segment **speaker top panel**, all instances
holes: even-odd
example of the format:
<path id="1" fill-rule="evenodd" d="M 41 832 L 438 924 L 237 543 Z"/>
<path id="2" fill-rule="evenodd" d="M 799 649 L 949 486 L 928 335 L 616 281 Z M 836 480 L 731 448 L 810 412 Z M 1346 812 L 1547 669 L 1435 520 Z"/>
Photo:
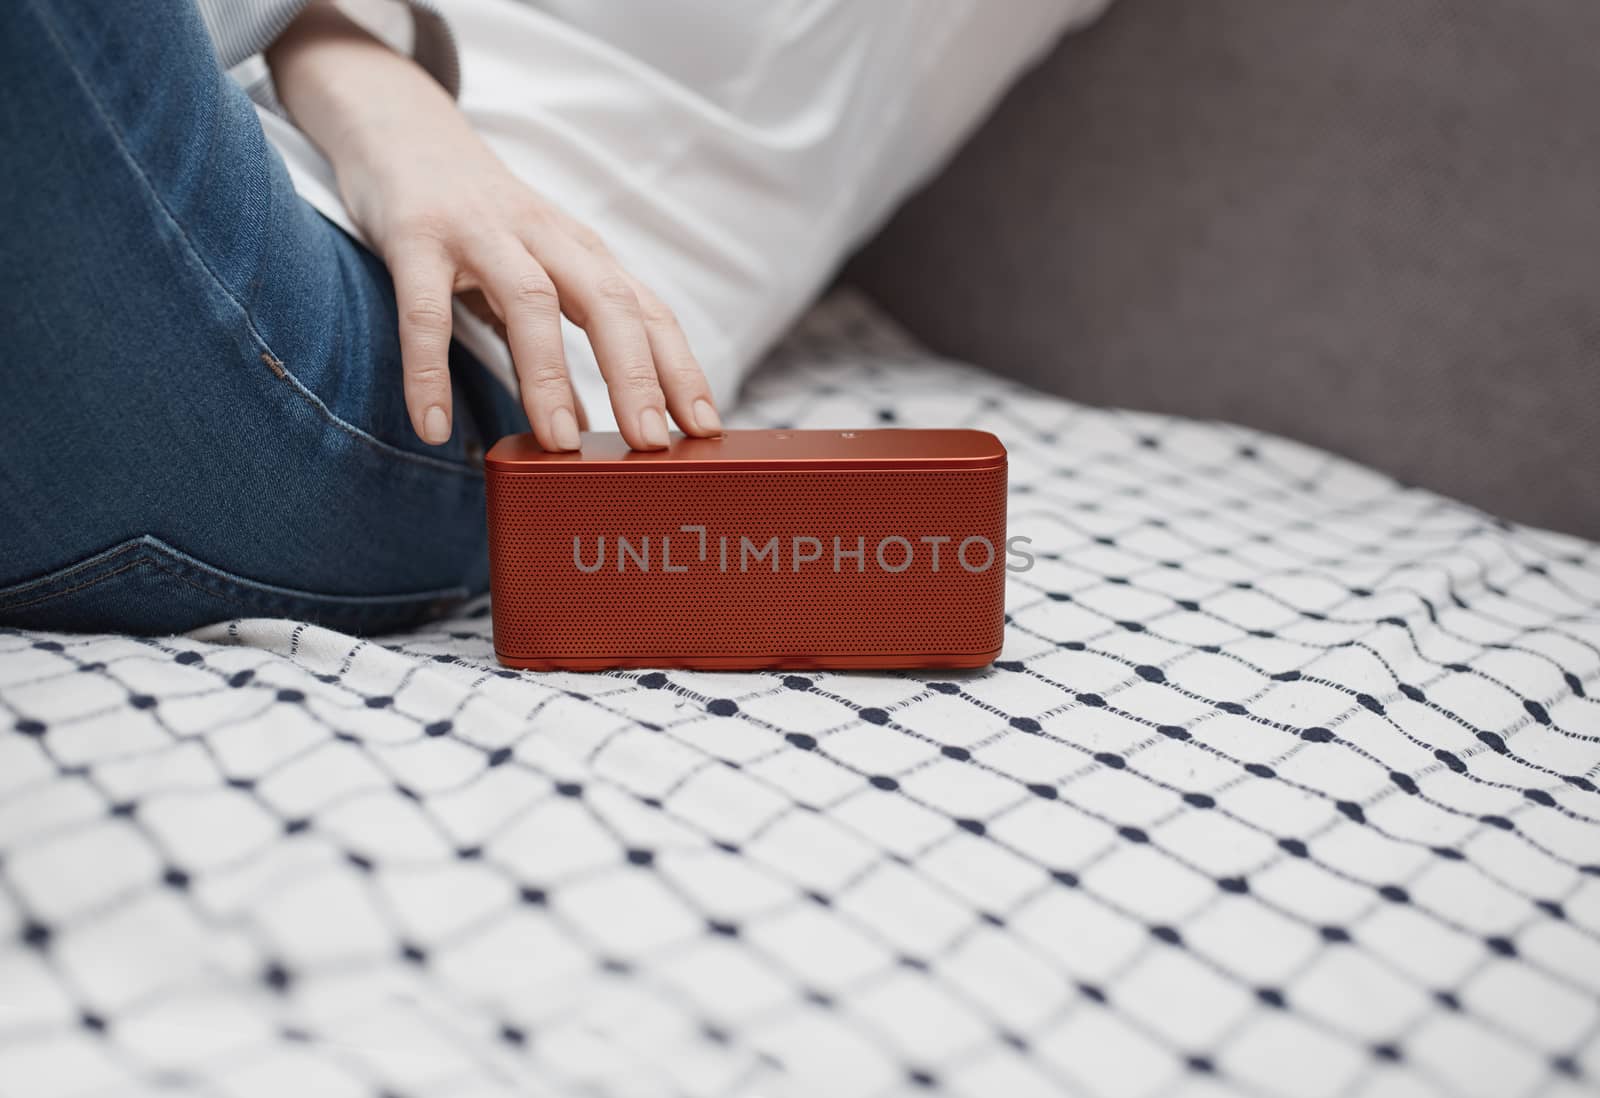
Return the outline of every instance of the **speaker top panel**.
<path id="1" fill-rule="evenodd" d="M 531 434 L 511 435 L 498 441 L 485 456 L 485 466 L 492 473 L 675 472 L 697 471 L 910 469 L 915 470 L 1000 468 L 1006 464 L 1006 449 L 992 433 L 965 429 L 891 429 L 839 430 L 732 430 L 717 438 L 693 438 L 674 433 L 666 450 L 632 451 L 619 433 L 583 432 L 579 451 L 550 453 L 541 449 Z"/>

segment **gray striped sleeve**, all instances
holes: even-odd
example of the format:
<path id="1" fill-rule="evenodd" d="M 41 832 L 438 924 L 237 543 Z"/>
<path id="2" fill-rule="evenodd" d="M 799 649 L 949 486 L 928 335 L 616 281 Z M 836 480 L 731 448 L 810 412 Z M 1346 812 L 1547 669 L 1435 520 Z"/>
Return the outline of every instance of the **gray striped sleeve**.
<path id="1" fill-rule="evenodd" d="M 214 44 L 222 66 L 226 70 L 265 50 L 288 26 L 310 0 L 196 0 L 201 15 Z M 432 0 L 401 0 L 410 8 L 414 26 L 412 55 L 453 97 L 459 93 L 460 73 L 457 48 L 449 25 Z"/>

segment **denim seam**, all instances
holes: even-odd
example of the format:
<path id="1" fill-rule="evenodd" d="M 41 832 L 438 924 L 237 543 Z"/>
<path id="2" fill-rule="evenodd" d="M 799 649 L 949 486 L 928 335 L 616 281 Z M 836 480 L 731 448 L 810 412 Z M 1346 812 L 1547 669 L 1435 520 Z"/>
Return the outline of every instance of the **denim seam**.
<path id="1" fill-rule="evenodd" d="M 190 568 L 203 573 L 215 571 L 219 582 L 239 588 L 238 594 L 257 600 L 266 605 L 305 609 L 313 608 L 321 615 L 361 618 L 393 612 L 406 606 L 414 606 L 446 599 L 465 598 L 469 592 L 464 588 L 456 587 L 388 596 L 372 596 L 372 602 L 348 602 L 347 597 L 309 592 L 279 593 L 253 581 L 214 569 L 197 561 L 190 563 L 185 554 L 157 538 L 146 535 L 123 544 L 78 564 L 22 586 L 21 591 L 41 586 L 82 571 L 115 561 L 117 557 L 143 550 L 157 554 L 164 550 L 173 556 L 171 562 L 164 562 L 159 555 L 144 555 L 68 587 L 19 601 L 0 600 L 0 610 L 24 609 L 89 588 L 137 567 L 150 566 L 210 597 L 226 600 L 231 594 L 205 586 L 184 570 Z"/>
<path id="2" fill-rule="evenodd" d="M 112 570 L 83 581 L 68 588 L 47 593 L 25 601 L 0 604 L 0 610 L 8 611 L 22 609 L 50 601 L 97 585 L 122 573 L 152 562 L 146 557 L 127 562 Z"/>
<path id="3" fill-rule="evenodd" d="M 296 378 L 273 352 L 255 325 L 249 310 L 209 265 L 181 222 L 172 212 L 129 145 L 124 134 L 76 63 L 71 52 L 62 41 L 48 13 L 34 5 L 43 26 L 82 90 L 115 138 L 119 150 L 138 176 L 150 198 L 176 230 L 192 258 L 225 296 L 241 313 L 251 339 L 284 368 L 284 380 L 327 421 L 385 455 L 443 471 L 476 479 L 484 476 L 477 467 L 426 455 L 413 453 L 387 443 L 333 413 L 321 399 Z M 232 79 L 218 72 L 218 79 Z"/>

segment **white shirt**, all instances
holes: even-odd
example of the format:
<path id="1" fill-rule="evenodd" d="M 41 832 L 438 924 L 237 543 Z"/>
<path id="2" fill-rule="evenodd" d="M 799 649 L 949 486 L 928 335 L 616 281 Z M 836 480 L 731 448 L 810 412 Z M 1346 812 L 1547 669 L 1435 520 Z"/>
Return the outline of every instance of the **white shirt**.
<path id="1" fill-rule="evenodd" d="M 842 259 L 948 156 L 1018 74 L 1050 48 L 1063 30 L 1096 14 L 1108 0 L 663 0 L 432 0 L 453 30 L 460 55 L 460 105 L 479 133 L 521 179 L 599 233 L 629 271 L 674 309 L 721 405 L 730 406 L 743 376 L 824 285 Z M 331 220 L 356 233 L 335 189 L 331 168 L 291 123 L 263 109 L 262 122 L 302 194 Z M 596 430 L 613 426 L 608 399 L 585 336 L 568 324 L 565 345 L 574 384 Z M 457 337 L 503 377 L 511 377 L 506 349 L 488 328 L 458 308 Z"/>

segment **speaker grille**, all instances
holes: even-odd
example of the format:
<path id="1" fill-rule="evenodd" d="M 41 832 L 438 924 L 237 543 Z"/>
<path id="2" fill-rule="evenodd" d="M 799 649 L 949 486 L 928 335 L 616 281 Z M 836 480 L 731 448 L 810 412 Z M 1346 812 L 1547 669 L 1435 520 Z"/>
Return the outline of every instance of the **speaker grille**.
<path id="1" fill-rule="evenodd" d="M 877 666 L 933 664 L 929 657 L 992 656 L 1001 645 L 1005 567 L 1006 469 L 985 470 L 489 474 L 488 504 L 495 644 L 503 660 L 559 666 L 601 662 L 641 665 L 713 661 L 725 666 L 821 666 L 872 659 Z M 775 538 L 779 561 L 753 555 Z M 574 537 L 583 566 L 600 568 L 585 574 L 574 562 Z M 705 526 L 705 559 L 699 535 L 680 527 Z M 963 568 L 958 546 L 967 538 L 984 539 L 968 545 Z M 941 538 L 937 562 L 926 538 Z M 862 561 L 844 555 L 861 546 Z"/>

